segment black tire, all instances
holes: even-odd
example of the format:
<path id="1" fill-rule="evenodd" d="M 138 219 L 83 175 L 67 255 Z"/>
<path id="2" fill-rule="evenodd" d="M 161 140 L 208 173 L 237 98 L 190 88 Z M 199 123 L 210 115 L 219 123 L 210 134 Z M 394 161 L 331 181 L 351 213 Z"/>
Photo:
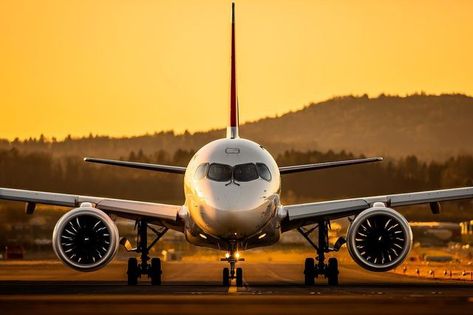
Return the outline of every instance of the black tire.
<path id="1" fill-rule="evenodd" d="M 243 285 L 243 272 L 242 268 L 237 268 L 236 271 L 236 286 L 238 287 L 242 287 Z"/>
<path id="2" fill-rule="evenodd" d="M 338 269 L 338 260 L 335 258 L 331 258 L 328 260 L 327 271 L 328 285 L 335 286 L 337 286 L 339 282 L 338 281 L 339 270 Z"/>
<path id="3" fill-rule="evenodd" d="M 127 271 L 128 279 L 128 285 L 137 285 L 138 281 L 139 272 L 137 260 L 136 258 L 129 258 L 128 261 L 128 267 Z"/>
<path id="4" fill-rule="evenodd" d="M 305 281 L 305 285 L 309 285 L 308 286 L 316 284 L 315 283 L 315 262 L 313 258 L 306 258 L 305 261 L 304 275 Z"/>
<path id="5" fill-rule="evenodd" d="M 229 268 L 223 268 L 222 277 L 222 283 L 224 287 L 226 287 L 230 286 L 230 279 L 229 272 Z"/>
<path id="6" fill-rule="evenodd" d="M 161 260 L 158 258 L 152 258 L 151 261 L 150 273 L 149 275 L 151 279 L 151 284 L 154 285 L 161 285 L 161 277 L 162 273 L 161 264 Z"/>

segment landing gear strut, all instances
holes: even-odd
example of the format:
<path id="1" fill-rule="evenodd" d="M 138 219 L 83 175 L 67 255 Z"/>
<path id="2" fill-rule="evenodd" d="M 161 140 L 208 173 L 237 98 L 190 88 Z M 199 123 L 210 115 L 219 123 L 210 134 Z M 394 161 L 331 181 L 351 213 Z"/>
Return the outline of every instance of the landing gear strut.
<path id="1" fill-rule="evenodd" d="M 315 262 L 314 258 L 306 258 L 304 271 L 305 285 L 315 285 L 315 279 L 322 275 L 328 279 L 328 285 L 338 285 L 338 277 L 339 273 L 338 266 L 338 262 L 336 258 L 329 258 L 327 265 L 325 262 L 325 254 L 332 251 L 338 251 L 341 246 L 346 242 L 343 237 L 338 240 L 333 248 L 329 247 L 328 238 L 328 231 L 330 223 L 331 222 L 323 220 L 313 227 L 307 230 L 301 227 L 297 229 L 302 236 L 312 245 L 316 251 L 317 256 L 316 257 L 317 262 Z M 310 238 L 310 234 L 318 228 L 318 240 L 317 244 Z"/>
<path id="2" fill-rule="evenodd" d="M 243 272 L 242 268 L 236 268 L 236 263 L 239 261 L 244 261 L 244 259 L 239 257 L 239 253 L 234 250 L 231 250 L 227 253 L 225 258 L 221 258 L 221 261 L 226 261 L 230 264 L 230 268 L 224 267 L 222 273 L 222 282 L 223 286 L 230 286 L 231 279 L 236 279 L 236 287 L 243 287 Z"/>
<path id="3" fill-rule="evenodd" d="M 160 285 L 162 272 L 161 265 L 161 260 L 158 258 L 152 258 L 151 260 L 148 254 L 150 250 L 163 235 L 167 232 L 168 228 L 164 227 L 160 230 L 150 227 L 145 220 L 137 220 L 137 248 L 133 250 L 140 254 L 140 260 L 139 264 L 137 258 L 129 258 L 128 263 L 128 268 L 127 272 L 129 285 L 136 285 L 138 282 L 138 278 L 141 278 L 141 275 L 147 275 L 151 280 L 151 285 Z M 148 246 L 148 229 L 155 233 L 155 238 Z"/>

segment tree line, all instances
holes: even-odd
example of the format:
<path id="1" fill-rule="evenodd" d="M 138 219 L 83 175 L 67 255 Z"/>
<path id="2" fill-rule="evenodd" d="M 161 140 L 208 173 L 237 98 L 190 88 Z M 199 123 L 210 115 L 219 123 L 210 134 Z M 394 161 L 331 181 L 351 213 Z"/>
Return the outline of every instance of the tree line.
<path id="1" fill-rule="evenodd" d="M 69 193 L 180 204 L 185 200 L 182 183 L 183 175 L 158 173 L 154 172 L 98 165 L 83 162 L 82 157 L 69 156 L 53 157 L 49 152 L 24 152 L 14 149 L 0 150 L 0 187 L 5 187 Z M 443 162 L 425 162 L 411 156 L 397 160 L 387 159 L 383 162 L 285 175 L 282 179 L 282 201 L 288 203 L 376 195 L 423 190 L 469 186 L 473 186 L 473 156 L 465 155 L 451 158 Z M 276 159 L 280 166 L 350 159 L 364 157 L 345 152 L 296 151 L 292 150 L 278 155 Z M 196 152 L 179 149 L 171 153 L 165 150 L 159 150 L 148 155 L 141 150 L 133 151 L 120 158 L 124 160 L 185 166 Z M 454 212 L 454 218 L 473 218 L 473 204 L 469 201 L 446 205 L 461 212 Z M 414 212 L 413 216 L 418 217 Z"/>

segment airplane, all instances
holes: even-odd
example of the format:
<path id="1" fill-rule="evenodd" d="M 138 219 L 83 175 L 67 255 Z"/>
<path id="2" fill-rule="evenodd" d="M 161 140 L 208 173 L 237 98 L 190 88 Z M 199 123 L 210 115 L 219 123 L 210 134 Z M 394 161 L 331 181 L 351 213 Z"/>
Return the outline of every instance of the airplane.
<path id="1" fill-rule="evenodd" d="M 93 158 L 84 158 L 86 162 L 184 175 L 185 204 L 177 205 L 16 189 L 0 188 L 0 199 L 24 202 L 26 214 L 33 214 L 37 204 L 60 206 L 72 208 L 59 219 L 53 231 L 52 246 L 57 256 L 65 265 L 82 272 L 94 271 L 107 265 L 114 257 L 121 243 L 127 250 L 139 254 L 138 258 L 133 257 L 128 259 L 127 274 L 128 285 L 136 285 L 142 276 L 149 276 L 152 285 L 160 285 L 162 281 L 161 259 L 148 257 L 150 250 L 169 229 L 183 233 L 190 244 L 226 251 L 222 260 L 229 265 L 222 270 L 222 285 L 229 286 L 235 283 L 237 287 L 243 286 L 243 270 L 236 264 L 244 259 L 240 255 L 244 250 L 276 244 L 283 233 L 296 229 L 314 249 L 316 255 L 305 259 L 304 278 L 305 285 L 314 285 L 318 277 L 325 277 L 330 285 L 338 285 L 339 274 L 338 261 L 333 257 L 326 261 L 326 253 L 338 251 L 345 243 L 352 258 L 358 265 L 370 271 L 379 272 L 391 270 L 403 262 L 412 248 L 412 231 L 407 220 L 394 208 L 408 205 L 429 204 L 433 214 L 440 212 L 440 202 L 473 198 L 473 187 L 468 187 L 296 204 L 282 204 L 280 199 L 281 177 L 287 174 L 382 161 L 381 157 L 366 158 L 301 165 L 279 166 L 269 152 L 262 146 L 250 140 L 239 137 L 239 118 L 236 77 L 235 34 L 235 4 L 232 2 L 231 43 L 230 116 L 225 138 L 210 142 L 197 151 L 186 167 Z M 119 233 L 114 221 L 118 216 L 136 222 L 136 248 L 125 238 L 120 239 Z M 347 217 L 351 220 L 346 237 L 340 237 L 332 246 L 328 240 L 328 231 L 332 220 Z M 155 237 L 149 243 L 148 234 L 152 232 Z M 318 232 L 314 242 L 313 231 Z"/>

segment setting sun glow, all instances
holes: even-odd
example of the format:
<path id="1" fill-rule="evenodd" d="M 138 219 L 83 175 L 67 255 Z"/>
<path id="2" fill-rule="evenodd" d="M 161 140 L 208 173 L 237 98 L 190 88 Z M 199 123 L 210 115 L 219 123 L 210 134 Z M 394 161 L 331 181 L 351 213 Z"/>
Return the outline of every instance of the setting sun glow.
<path id="1" fill-rule="evenodd" d="M 214 0 L 186 1 L 114 0 L 0 0 L 0 138 L 37 137 L 41 134 L 62 138 L 69 134 L 76 136 L 95 134 L 118 136 L 128 136 L 172 129 L 178 132 L 203 130 L 226 127 L 229 100 L 230 52 L 230 1 Z M 473 1 L 406 0 L 392 1 L 236 0 L 237 68 L 238 91 L 242 122 L 296 110 L 311 102 L 348 94 L 404 94 L 421 91 L 429 93 L 458 92 L 473 94 Z"/>

